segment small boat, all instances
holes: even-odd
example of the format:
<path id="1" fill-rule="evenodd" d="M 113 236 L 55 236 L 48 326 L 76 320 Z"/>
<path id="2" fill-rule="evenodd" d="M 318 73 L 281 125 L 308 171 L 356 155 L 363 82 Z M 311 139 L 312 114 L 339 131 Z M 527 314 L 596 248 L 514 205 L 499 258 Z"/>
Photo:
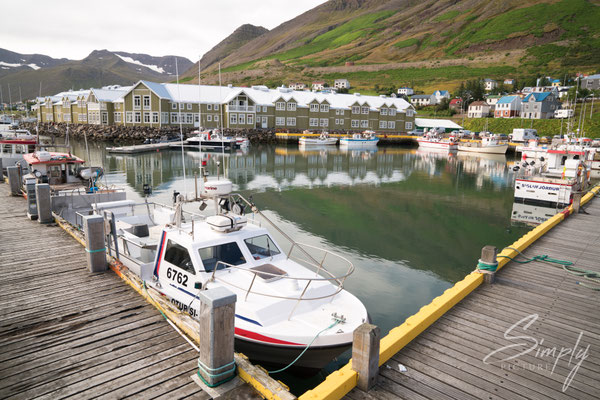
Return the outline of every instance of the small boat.
<path id="1" fill-rule="evenodd" d="M 334 358 L 351 347 L 353 332 L 360 324 L 368 321 L 368 313 L 359 299 L 343 289 L 343 282 L 355 269 L 350 261 L 329 251 L 297 243 L 282 234 L 292 247 L 287 251 L 273 238 L 268 230 L 245 216 L 243 211 L 250 209 L 264 221 L 271 223 L 255 206 L 240 195 L 231 193 L 232 183 L 227 179 L 199 181 L 200 192 L 193 201 L 214 202 L 215 214 L 209 216 L 184 212 L 182 197 L 175 192 L 175 206 L 140 204 L 134 213 L 133 201 L 97 204 L 96 212 L 110 218 L 111 234 L 117 236 L 118 247 L 110 243 L 109 248 L 123 264 L 182 311 L 197 319 L 200 309 L 197 292 L 223 286 L 238 295 L 235 310 L 235 349 L 261 364 L 288 365 L 307 349 L 294 365 L 294 369 L 313 372 L 322 368 Z"/>
<path id="2" fill-rule="evenodd" d="M 486 136 L 481 139 L 481 142 L 474 142 L 458 143 L 458 151 L 473 152 L 478 153 L 501 154 L 505 154 L 508 148 L 508 143 L 499 143 L 498 138 L 494 136 Z"/>
<path id="3" fill-rule="evenodd" d="M 26 130 L 17 130 L 15 131 L 12 130 L 8 131 L 4 131 L 0 133 L 0 157 L 2 160 L 2 164 L 3 168 L 14 165 L 18 162 L 23 161 L 23 155 L 25 154 L 34 152 L 37 142 L 36 137 Z"/>
<path id="4" fill-rule="evenodd" d="M 340 146 L 348 148 L 357 148 L 372 147 L 376 146 L 379 140 L 373 131 L 365 131 L 361 133 L 356 133 L 349 137 L 344 137 L 340 139 Z"/>
<path id="5" fill-rule="evenodd" d="M 144 140 L 143 144 L 148 144 L 167 143 L 178 142 L 181 140 L 179 136 L 171 135 L 164 135 L 159 138 L 148 138 Z"/>
<path id="6" fill-rule="evenodd" d="M 329 136 L 327 132 L 322 132 L 320 136 L 316 138 L 312 137 L 308 137 L 302 136 L 299 140 L 299 145 L 304 146 L 313 146 L 332 145 L 336 145 L 338 140 L 337 138 L 333 138 Z M 307 130 L 303 133 L 309 133 Z"/>
<path id="7" fill-rule="evenodd" d="M 218 130 L 213 130 L 211 131 L 196 131 L 192 132 L 192 136 L 184 141 L 184 147 L 194 150 L 198 150 L 200 145 L 204 149 L 222 149 L 229 150 L 241 148 L 242 139 L 239 143 L 236 138 L 222 136 Z"/>
<path id="8" fill-rule="evenodd" d="M 447 140 L 438 134 L 439 133 L 429 132 L 423 136 L 416 139 L 420 147 L 425 148 L 431 148 L 449 150 L 456 150 L 458 147 L 458 141 L 454 136 L 450 136 Z"/>

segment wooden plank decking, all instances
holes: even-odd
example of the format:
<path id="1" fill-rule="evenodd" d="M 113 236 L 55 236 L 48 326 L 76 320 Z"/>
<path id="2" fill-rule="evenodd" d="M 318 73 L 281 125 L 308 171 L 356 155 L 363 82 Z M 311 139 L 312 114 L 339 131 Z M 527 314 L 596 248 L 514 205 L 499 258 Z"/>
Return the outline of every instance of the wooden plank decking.
<path id="1" fill-rule="evenodd" d="M 22 198 L 8 197 L 8 184 L 0 183 L 0 398 L 21 399 L 39 398 L 56 399 L 68 397 L 81 398 L 121 398 L 130 397 L 147 399 L 210 398 L 189 378 L 196 371 L 197 353 L 166 322 L 156 310 L 112 272 L 92 275 L 87 272 L 85 253 L 80 245 L 59 227 L 42 225 L 25 217 L 26 204 Z"/>
<path id="2" fill-rule="evenodd" d="M 378 385 L 367 393 L 356 388 L 346 395 L 348 399 L 520 399 L 598 399 L 600 394 L 600 293 L 576 284 L 586 280 L 568 273 L 557 267 L 537 261 L 527 264 L 509 263 L 497 273 L 496 284 L 482 285 L 427 329 L 380 368 Z M 600 272 L 600 199 L 594 199 L 585 208 L 586 214 L 573 215 L 553 229 L 523 253 L 529 257 L 544 254 L 556 258 L 575 262 L 576 267 Z M 511 360 L 499 361 L 513 355 Z M 488 363 L 482 362 L 489 354 Z"/>

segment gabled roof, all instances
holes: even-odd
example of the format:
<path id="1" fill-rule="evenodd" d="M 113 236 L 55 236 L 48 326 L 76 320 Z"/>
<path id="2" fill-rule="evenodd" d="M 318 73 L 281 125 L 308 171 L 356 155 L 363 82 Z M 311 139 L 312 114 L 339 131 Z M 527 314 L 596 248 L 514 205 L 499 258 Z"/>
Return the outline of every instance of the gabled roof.
<path id="1" fill-rule="evenodd" d="M 432 94 L 436 95 L 434 94 L 438 93 L 442 96 L 450 95 L 448 94 L 450 93 L 446 90 L 437 90 Z"/>
<path id="2" fill-rule="evenodd" d="M 456 99 L 452 99 L 449 104 L 451 105 L 456 104 L 463 101 L 462 100 L 461 98 L 454 98 Z"/>
<path id="3" fill-rule="evenodd" d="M 481 101 L 474 101 L 476 102 L 472 102 L 469 106 L 469 107 L 474 106 L 485 106 L 489 107 L 489 104 L 485 103 L 487 102 Z"/>
<path id="4" fill-rule="evenodd" d="M 430 99 L 432 95 L 413 95 L 412 97 L 411 95 L 411 100 L 414 99 Z"/>
<path id="5" fill-rule="evenodd" d="M 497 104 L 509 104 L 513 102 L 514 100 L 519 98 L 519 96 L 505 96 L 498 100 Z"/>
<path id="6" fill-rule="evenodd" d="M 531 101 L 530 99 L 533 97 L 535 102 L 542 102 L 553 92 L 535 92 L 529 94 L 525 97 L 524 102 Z"/>
<path id="7" fill-rule="evenodd" d="M 97 101 L 102 102 L 112 102 L 122 97 L 132 89 L 132 87 L 122 87 L 118 89 L 100 89 L 92 88 L 91 91 L 94 95 Z"/>
<path id="8" fill-rule="evenodd" d="M 582 78 L 583 79 L 600 79 L 600 74 L 593 74 L 595 75 L 590 75 L 586 77 Z"/>

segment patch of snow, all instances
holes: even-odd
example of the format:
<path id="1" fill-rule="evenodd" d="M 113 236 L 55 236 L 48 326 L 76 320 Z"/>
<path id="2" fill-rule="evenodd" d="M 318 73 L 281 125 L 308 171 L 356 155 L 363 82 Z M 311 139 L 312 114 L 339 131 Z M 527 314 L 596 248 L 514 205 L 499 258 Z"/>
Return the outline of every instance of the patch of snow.
<path id="1" fill-rule="evenodd" d="M 9 69 L 9 67 L 2 66 L 1 68 L 4 69 Z"/>
<path id="2" fill-rule="evenodd" d="M 28 64 L 29 67 L 35 70 L 37 70 L 41 68 L 42 67 L 36 66 L 38 65 L 31 63 L 33 64 Z"/>
<path id="3" fill-rule="evenodd" d="M 13 64 L 0 61 L 0 66 L 13 67 L 18 67 L 22 65 L 23 64 Z"/>
<path id="4" fill-rule="evenodd" d="M 125 57 L 118 54 L 114 54 L 118 57 L 124 61 L 130 63 L 142 66 L 150 69 L 156 72 L 161 73 L 165 73 L 164 69 L 155 65 L 146 65 L 142 63 L 139 61 L 135 60 L 130 57 Z"/>

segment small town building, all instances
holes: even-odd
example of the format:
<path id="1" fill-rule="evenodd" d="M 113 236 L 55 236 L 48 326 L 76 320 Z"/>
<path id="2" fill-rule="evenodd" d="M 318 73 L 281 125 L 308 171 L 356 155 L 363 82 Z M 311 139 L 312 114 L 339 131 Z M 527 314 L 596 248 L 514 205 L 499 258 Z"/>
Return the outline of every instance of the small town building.
<path id="1" fill-rule="evenodd" d="M 596 90 L 600 89 L 600 74 L 596 74 L 594 75 L 590 75 L 582 79 L 580 87 L 583 88 L 590 90 Z"/>
<path id="2" fill-rule="evenodd" d="M 326 82 L 322 81 L 314 81 L 311 86 L 313 91 L 319 91 L 324 89 L 325 87 Z"/>
<path id="3" fill-rule="evenodd" d="M 449 108 L 457 112 L 462 110 L 463 100 L 460 98 L 453 98 L 449 103 Z"/>
<path id="4" fill-rule="evenodd" d="M 522 100 L 520 96 L 514 95 L 512 96 L 504 96 L 498 100 L 495 106 L 494 113 L 495 118 L 512 118 L 520 116 Z"/>
<path id="5" fill-rule="evenodd" d="M 475 101 L 469 105 L 468 110 L 468 118 L 484 118 L 489 116 L 490 110 L 490 105 L 483 101 Z"/>
<path id="6" fill-rule="evenodd" d="M 437 104 L 437 100 L 435 96 L 432 94 L 428 95 L 422 94 L 424 95 L 414 95 L 410 97 L 410 101 L 412 105 L 417 106 L 426 106 L 433 105 Z"/>
<path id="7" fill-rule="evenodd" d="M 530 93 L 524 98 L 522 104 L 521 115 L 523 118 L 542 119 L 549 119 L 554 117 L 555 110 L 560 109 L 561 103 L 558 99 L 557 95 L 553 92 L 544 92 L 542 93 Z"/>
<path id="8" fill-rule="evenodd" d="M 413 88 L 405 87 L 402 87 L 397 89 L 397 94 L 400 95 L 410 96 L 414 94 L 414 92 Z"/>
<path id="9" fill-rule="evenodd" d="M 490 91 L 498 87 L 498 83 L 497 81 L 492 79 L 487 78 L 485 79 L 484 80 L 484 88 L 486 91 Z"/>
<path id="10" fill-rule="evenodd" d="M 485 102 L 492 107 L 493 110 L 497 103 L 502 97 L 502 95 L 487 95 L 485 99 Z"/>
<path id="11" fill-rule="evenodd" d="M 350 84 L 348 80 L 346 79 L 336 79 L 334 82 L 334 88 L 339 89 L 348 89 L 350 88 Z"/>
<path id="12" fill-rule="evenodd" d="M 444 98 L 446 99 L 450 99 L 450 95 L 449 91 L 445 90 L 437 90 L 433 92 L 433 97 L 434 95 L 436 99 L 436 103 L 441 103 Z"/>
<path id="13" fill-rule="evenodd" d="M 503 83 L 505 84 L 503 85 L 514 85 L 515 81 L 515 80 L 511 78 L 506 78 L 508 79 L 505 79 Z"/>
<path id="14" fill-rule="evenodd" d="M 293 83 L 289 84 L 289 88 L 293 90 L 303 90 L 306 88 L 306 84 L 299 82 L 295 82 L 297 83 Z"/>
<path id="15" fill-rule="evenodd" d="M 563 108 L 555 110 L 554 118 L 560 119 L 569 118 L 574 116 L 574 110 L 572 109 L 566 109 Z"/>
<path id="16" fill-rule="evenodd" d="M 417 129 L 422 130 L 429 130 L 437 128 L 443 128 L 447 132 L 454 130 L 462 129 L 464 128 L 450 120 L 446 119 L 417 118 L 415 118 L 415 124 Z"/>
<path id="17" fill-rule="evenodd" d="M 551 86 L 556 87 L 560 87 L 561 85 L 561 81 L 558 79 L 553 79 L 551 82 Z"/>

